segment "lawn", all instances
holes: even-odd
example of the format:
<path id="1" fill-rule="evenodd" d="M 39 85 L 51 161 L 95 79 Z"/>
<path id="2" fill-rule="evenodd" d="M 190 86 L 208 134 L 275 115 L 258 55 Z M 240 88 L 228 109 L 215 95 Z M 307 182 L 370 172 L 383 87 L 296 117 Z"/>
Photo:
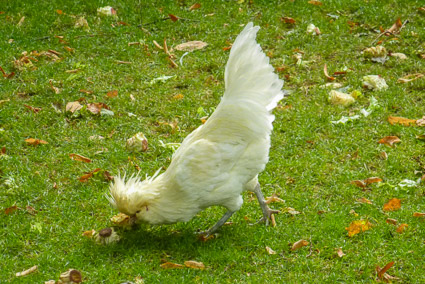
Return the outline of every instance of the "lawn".
<path id="1" fill-rule="evenodd" d="M 375 282 L 378 277 L 376 268 L 395 262 L 386 272 L 378 269 L 381 280 L 390 277 L 402 283 L 425 283 L 425 216 L 425 166 L 425 129 L 418 120 L 425 116 L 425 76 L 425 7 L 422 1 L 301 0 L 289 1 L 199 1 L 200 7 L 193 1 L 18 1 L 7 0 L 0 3 L 0 64 L 5 74 L 0 80 L 0 283 L 39 283 L 59 279 L 59 275 L 71 268 L 79 270 L 85 283 L 298 283 Z M 115 226 L 109 219 L 117 213 L 105 197 L 112 176 L 125 172 L 151 175 L 158 169 L 169 165 L 173 150 L 170 143 L 179 143 L 212 113 L 224 91 L 224 69 L 232 42 L 250 20 L 261 27 L 257 39 L 281 78 L 287 95 L 276 109 L 269 163 L 259 179 L 266 197 L 276 194 L 281 199 L 269 205 L 283 212 L 275 216 L 277 226 L 249 225 L 261 216 L 261 209 L 250 193 L 244 193 L 245 203 L 213 240 L 201 241 L 195 232 L 207 229 L 221 217 L 224 208 L 209 208 L 189 222 L 159 226 L 143 226 L 130 230 Z M 121 239 L 117 244 L 101 245 L 82 233 L 114 226 Z M 328 83 L 340 83 L 339 91 L 358 94 L 350 106 L 335 105 L 328 100 L 331 87 L 322 87 Z M 126 149 L 126 140 L 142 131 L 149 142 L 147 151 L 134 153 Z M 363 88 L 363 78 L 367 75 L 380 75 L 389 87 L 381 90 Z M 184 268 L 171 270 L 160 266 L 167 262 L 181 264 L 189 260 L 203 262 L 205 269 Z M 194 40 L 206 42 L 206 47 L 188 53 L 174 49 L 177 45 Z M 384 46 L 388 52 L 376 60 L 366 56 L 364 50 L 378 45 Z M 98 15 L 97 8 L 112 5 L 117 17 Z M 360 219 L 364 225 L 358 233 L 348 228 Z M 36 265 L 38 270 L 25 276 L 14 275 Z M 395 135 L 401 141 L 393 144 L 378 142 Z M 389 116 L 411 119 L 403 125 L 400 120 L 389 124 Z M 86 162 L 70 158 L 71 153 L 89 158 Z M 78 102 L 83 108 L 70 111 L 68 104 Z M 293 244 L 301 240 L 309 243 L 292 251 Z M 352 117 L 347 123 L 332 123 L 343 117 Z M 398 80 L 410 74 L 413 80 L 403 83 Z M 309 24 L 313 24 L 319 29 L 307 34 Z M 405 59 L 389 55 L 403 52 Z M 172 57 L 164 51 L 164 39 Z M 372 111 L 364 117 L 362 109 Z M 396 205 L 387 208 L 392 198 Z M 328 76 L 323 72 L 326 63 Z"/>

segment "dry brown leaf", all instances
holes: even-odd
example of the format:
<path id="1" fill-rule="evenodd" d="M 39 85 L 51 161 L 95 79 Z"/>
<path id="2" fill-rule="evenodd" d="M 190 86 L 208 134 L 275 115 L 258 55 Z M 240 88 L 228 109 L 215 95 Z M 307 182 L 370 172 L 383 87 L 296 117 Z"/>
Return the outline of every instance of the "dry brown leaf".
<path id="1" fill-rule="evenodd" d="M 424 75 L 425 74 L 417 73 L 415 74 L 410 74 L 400 78 L 396 81 L 399 83 L 406 83 L 417 80 L 418 79 L 423 77 Z"/>
<path id="2" fill-rule="evenodd" d="M 386 221 L 386 223 L 394 225 L 397 225 L 398 221 L 395 219 L 391 218 L 387 218 Z"/>
<path id="3" fill-rule="evenodd" d="M 273 195 L 267 198 L 266 199 L 265 203 L 268 204 L 276 202 L 284 203 L 285 201 L 279 198 L 277 194 L 275 192 Z"/>
<path id="4" fill-rule="evenodd" d="M 318 6 L 322 6 L 324 4 L 320 1 L 315 0 L 311 0 L 309 1 L 308 2 L 308 3 L 314 5 Z"/>
<path id="5" fill-rule="evenodd" d="M 363 198 L 358 199 L 359 202 L 368 204 L 372 204 L 373 203 L 369 200 L 363 197 Z"/>
<path id="6" fill-rule="evenodd" d="M 389 270 L 394 264 L 395 262 L 393 261 L 391 262 L 386 265 L 381 269 L 378 265 L 376 268 L 378 274 L 377 275 L 379 279 L 384 280 L 383 275 L 384 277 L 385 272 Z"/>
<path id="7" fill-rule="evenodd" d="M 286 207 L 283 211 L 284 213 L 288 213 L 292 215 L 296 215 L 302 213 L 298 211 L 291 207 Z"/>
<path id="8" fill-rule="evenodd" d="M 183 265 L 169 262 L 166 262 L 160 265 L 160 267 L 164 269 L 181 269 L 185 267 Z"/>
<path id="9" fill-rule="evenodd" d="M 293 18 L 289 17 L 282 17 L 281 20 L 282 21 L 285 23 L 290 24 L 295 24 L 296 22 Z"/>
<path id="10" fill-rule="evenodd" d="M 79 110 L 83 107 L 78 101 L 73 101 L 75 102 L 71 102 L 67 103 L 66 107 L 66 111 L 68 111 L 72 113 L 73 113 Z"/>
<path id="11" fill-rule="evenodd" d="M 358 187 L 362 188 L 366 188 L 366 185 L 364 181 L 362 180 L 352 180 L 354 181 L 350 181 L 350 183 Z"/>
<path id="12" fill-rule="evenodd" d="M 351 237 L 362 232 L 366 231 L 371 229 L 372 225 L 369 221 L 365 220 L 356 220 L 352 222 L 351 221 L 350 226 L 345 228 L 348 232 L 348 236 Z"/>
<path id="13" fill-rule="evenodd" d="M 60 274 L 60 279 L 61 283 L 67 284 L 68 283 L 78 283 L 82 282 L 82 277 L 81 272 L 75 269 L 69 269 L 69 270 Z"/>
<path id="14" fill-rule="evenodd" d="M 408 224 L 402 223 L 404 224 L 400 224 L 396 230 L 397 232 L 401 234 L 405 229 L 406 228 L 408 227 Z"/>
<path id="15" fill-rule="evenodd" d="M 9 207 L 4 210 L 4 212 L 6 215 L 10 215 L 11 214 L 17 210 L 20 209 L 15 205 L 10 207 Z"/>
<path id="16" fill-rule="evenodd" d="M 82 70 L 80 69 L 74 69 L 72 70 L 66 70 L 65 73 L 77 73 Z"/>
<path id="17" fill-rule="evenodd" d="M 43 109 L 41 108 L 39 108 L 33 107 L 29 105 L 24 104 L 24 108 L 25 107 L 34 112 L 35 113 L 37 113 Z"/>
<path id="18" fill-rule="evenodd" d="M 38 267 L 37 265 L 34 266 L 28 269 L 21 272 L 16 273 L 15 276 L 18 277 L 25 276 L 34 272 L 37 271 Z"/>
<path id="19" fill-rule="evenodd" d="M 409 119 L 402 117 L 389 116 L 388 118 L 388 122 L 392 125 L 396 124 L 400 124 L 404 126 L 410 126 L 415 125 L 417 120 L 411 119 Z"/>
<path id="20" fill-rule="evenodd" d="M 6 147 L 3 146 L 0 150 L 0 155 L 6 155 Z"/>
<path id="21" fill-rule="evenodd" d="M 364 180 L 364 181 L 366 184 L 367 185 L 374 183 L 382 182 L 383 180 L 381 178 L 377 177 L 371 177 Z"/>
<path id="22" fill-rule="evenodd" d="M 291 251 L 294 251 L 305 246 L 309 245 L 309 242 L 305 240 L 302 239 L 298 241 L 293 244 L 291 248 Z"/>
<path id="23" fill-rule="evenodd" d="M 191 11 L 199 9 L 201 6 L 201 4 L 200 3 L 196 3 L 192 5 L 189 9 L 189 11 Z"/>
<path id="24" fill-rule="evenodd" d="M 113 90 L 109 92 L 108 91 L 107 95 L 109 98 L 113 98 L 118 96 L 118 92 L 117 90 Z"/>
<path id="25" fill-rule="evenodd" d="M 43 140 L 31 138 L 27 138 L 29 139 L 25 139 L 25 142 L 27 142 L 27 144 L 31 145 L 36 146 L 40 144 L 47 144 L 49 143 Z"/>
<path id="26" fill-rule="evenodd" d="M 184 264 L 186 267 L 194 269 L 201 269 L 201 270 L 205 269 L 205 265 L 201 262 L 193 261 L 185 261 Z"/>
<path id="27" fill-rule="evenodd" d="M 177 45 L 174 49 L 181 51 L 192 51 L 201 49 L 205 48 L 208 44 L 202 41 L 191 41 Z"/>
<path id="28" fill-rule="evenodd" d="M 84 231 L 82 234 L 82 236 L 89 238 L 92 238 L 96 233 L 96 232 L 93 228 L 92 230 Z"/>
<path id="29" fill-rule="evenodd" d="M 109 108 L 106 104 L 102 103 L 90 103 L 88 104 L 87 105 L 87 110 L 94 114 L 99 114 L 101 112 L 102 108 L 109 109 Z"/>
<path id="30" fill-rule="evenodd" d="M 168 14 L 168 15 L 171 20 L 171 21 L 175 22 L 179 20 L 179 17 L 176 16 L 172 14 Z"/>
<path id="31" fill-rule="evenodd" d="M 16 74 L 13 72 L 12 72 L 8 74 L 4 71 L 2 67 L 0 65 L 0 70 L 3 74 L 3 77 L 10 79 L 11 78 Z"/>
<path id="32" fill-rule="evenodd" d="M 33 215 L 37 214 L 37 210 L 36 210 L 31 206 L 27 205 L 26 207 L 26 211 L 30 214 Z"/>
<path id="33" fill-rule="evenodd" d="M 393 146 L 393 144 L 401 142 L 401 140 L 396 136 L 387 136 L 383 138 L 378 141 L 378 143 L 387 145 L 391 147 Z"/>
<path id="34" fill-rule="evenodd" d="M 73 153 L 69 154 L 69 157 L 73 160 L 87 163 L 91 163 L 91 159 L 88 158 L 78 154 L 74 154 Z"/>
<path id="35" fill-rule="evenodd" d="M 413 212 L 413 217 L 425 217 L 425 213 L 415 212 L 414 214 Z"/>
<path id="36" fill-rule="evenodd" d="M 269 255 L 273 255 L 277 253 L 272 249 L 270 247 L 266 246 L 265 248 L 267 252 Z"/>
<path id="37" fill-rule="evenodd" d="M 400 18 L 398 18 L 394 24 L 387 30 L 385 31 L 393 34 L 399 33 L 400 29 L 403 25 Z"/>
<path id="38" fill-rule="evenodd" d="M 328 80 L 332 81 L 336 79 L 335 77 L 329 76 L 327 69 L 327 64 L 325 64 L 324 67 L 323 71 L 325 76 Z"/>
<path id="39" fill-rule="evenodd" d="M 344 256 L 345 255 L 347 254 L 343 253 L 342 248 L 338 248 L 337 251 L 338 258 L 339 256 L 340 258 Z"/>
<path id="40" fill-rule="evenodd" d="M 52 80 L 49 80 L 49 84 L 51 88 L 54 92 L 56 94 L 60 94 L 61 92 L 61 90 L 57 87 L 53 86 L 53 84 Z"/>
<path id="41" fill-rule="evenodd" d="M 383 206 L 383 210 L 386 211 L 395 211 L 400 209 L 401 207 L 401 200 L 396 198 L 394 198 L 390 200 Z"/>
<path id="42" fill-rule="evenodd" d="M 79 91 L 86 94 L 93 94 L 93 91 L 82 89 L 79 90 Z"/>
<path id="43" fill-rule="evenodd" d="M 96 168 L 96 169 L 90 172 L 88 172 L 84 175 L 79 178 L 79 181 L 82 182 L 87 182 L 91 177 L 92 179 L 93 174 L 102 170 L 100 168 Z"/>

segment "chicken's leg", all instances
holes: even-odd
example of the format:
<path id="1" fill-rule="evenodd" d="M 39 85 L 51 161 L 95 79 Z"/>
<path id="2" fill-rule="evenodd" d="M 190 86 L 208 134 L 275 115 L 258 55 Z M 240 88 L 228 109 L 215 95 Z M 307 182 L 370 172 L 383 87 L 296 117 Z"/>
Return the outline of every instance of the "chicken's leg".
<path id="1" fill-rule="evenodd" d="M 218 222 L 209 229 L 206 231 L 201 233 L 203 236 L 204 234 L 206 238 L 207 237 L 211 235 L 217 231 L 222 225 L 224 225 L 227 220 L 233 215 L 234 211 L 227 211 Z"/>
<path id="2" fill-rule="evenodd" d="M 273 210 L 269 208 L 265 200 L 260 188 L 260 184 L 258 182 L 254 189 L 254 191 L 255 193 L 263 213 L 263 217 L 256 223 L 263 222 L 265 222 L 266 226 L 269 224 L 269 219 L 271 219 L 272 214 L 276 214 L 280 212 L 277 210 Z"/>

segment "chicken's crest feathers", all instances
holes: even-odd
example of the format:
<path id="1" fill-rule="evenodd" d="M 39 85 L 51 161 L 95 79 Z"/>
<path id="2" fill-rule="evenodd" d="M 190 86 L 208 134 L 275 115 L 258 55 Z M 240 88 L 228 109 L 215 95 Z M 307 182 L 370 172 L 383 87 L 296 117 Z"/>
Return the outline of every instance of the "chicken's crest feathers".
<path id="1" fill-rule="evenodd" d="M 238 98 L 250 99 L 266 107 L 268 111 L 271 111 L 283 97 L 282 89 L 283 81 L 274 73 L 274 69 L 269 62 L 269 58 L 265 55 L 260 46 L 256 41 L 256 34 L 260 28 L 251 22 L 246 25 L 242 32 L 238 35 L 231 49 L 229 59 L 226 66 L 225 75 L 225 84 L 226 90 L 223 99 L 240 99 Z"/>
<path id="2" fill-rule="evenodd" d="M 159 193 L 154 184 L 154 182 L 160 172 L 160 168 L 152 177 L 146 177 L 146 179 L 141 182 L 139 175 L 133 175 L 126 180 L 126 173 L 123 178 L 119 173 L 114 179 L 114 182 L 110 184 L 110 193 L 107 197 L 112 206 L 116 208 L 120 211 L 128 215 L 133 215 L 143 207 L 159 196 Z"/>

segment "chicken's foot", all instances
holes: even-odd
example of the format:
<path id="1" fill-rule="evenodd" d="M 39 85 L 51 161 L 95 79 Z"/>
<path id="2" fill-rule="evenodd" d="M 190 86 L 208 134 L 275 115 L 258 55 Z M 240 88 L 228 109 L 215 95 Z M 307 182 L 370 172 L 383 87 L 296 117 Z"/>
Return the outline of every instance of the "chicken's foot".
<path id="1" fill-rule="evenodd" d="M 227 211 L 218 222 L 205 232 L 203 232 L 199 233 L 205 236 L 203 237 L 207 237 L 206 238 L 215 233 L 221 226 L 225 224 L 228 219 L 233 215 L 234 211 Z"/>
<path id="2" fill-rule="evenodd" d="M 265 222 L 265 225 L 268 226 L 270 220 L 272 215 L 275 214 L 279 213 L 281 211 L 270 209 L 267 204 L 261 191 L 260 185 L 258 182 L 256 186 L 254 189 L 254 191 L 258 200 L 258 201 L 263 213 L 263 217 L 256 223 Z"/>

